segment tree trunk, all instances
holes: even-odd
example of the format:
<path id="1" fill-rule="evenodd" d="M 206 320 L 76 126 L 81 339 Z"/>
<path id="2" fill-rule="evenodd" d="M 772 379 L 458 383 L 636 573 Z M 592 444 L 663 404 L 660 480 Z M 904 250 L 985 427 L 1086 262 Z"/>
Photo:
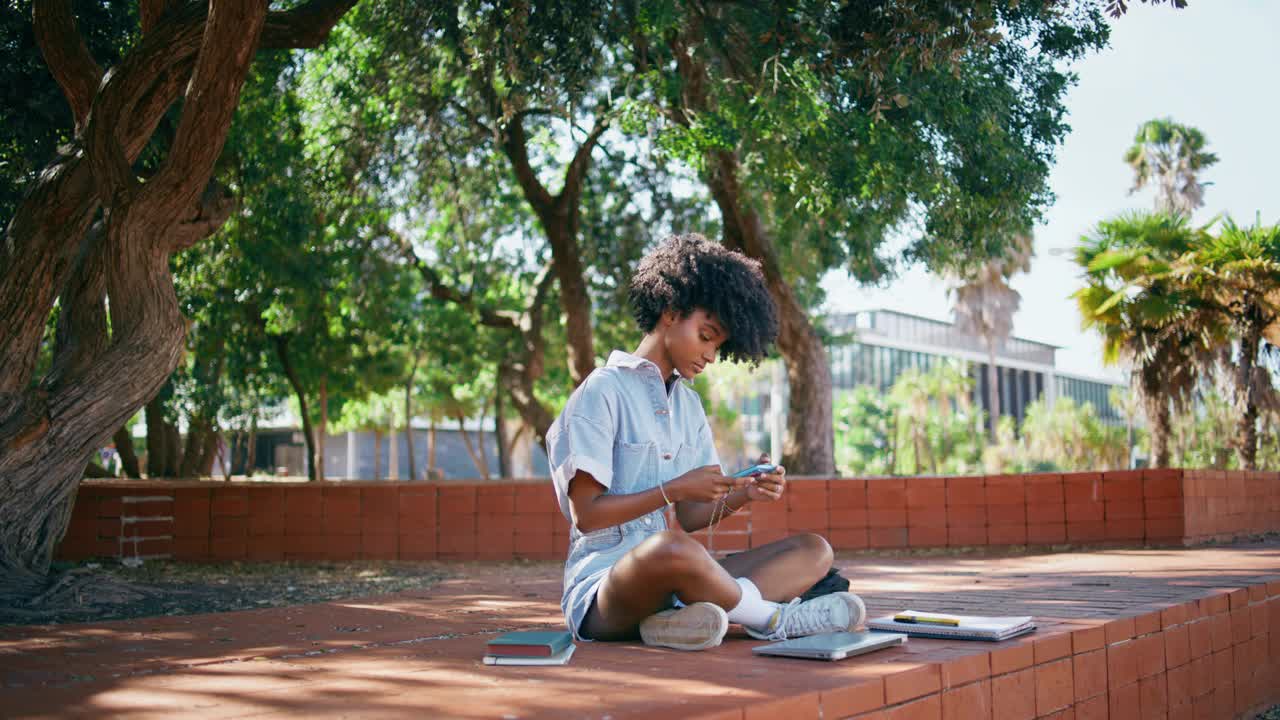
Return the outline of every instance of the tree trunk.
<path id="1" fill-rule="evenodd" d="M 127 477 L 136 479 L 141 478 L 140 467 L 133 443 L 131 434 L 127 426 L 123 426 L 112 436 L 121 460 L 122 469 Z"/>
<path id="2" fill-rule="evenodd" d="M 760 261 L 768 289 L 777 306 L 779 319 L 778 348 L 786 364 L 790 395 L 782 463 L 794 474 L 831 475 L 835 473 L 832 379 L 825 349 L 804 308 L 783 277 L 774 245 L 761 219 L 740 183 L 740 167 L 736 151 L 719 149 L 706 151 L 704 179 L 721 213 L 723 226 L 723 245 Z M 667 111 L 677 123 L 690 125 L 693 115 L 710 109 L 707 90 L 710 81 L 706 68 L 693 51 L 693 47 L 703 42 L 700 29 L 691 27 L 686 34 L 670 34 L 668 38 L 683 85 L 680 96 Z"/>
<path id="3" fill-rule="evenodd" d="M 555 419 L 551 412 L 539 401 L 534 393 L 535 380 L 541 375 L 540 366 L 536 373 L 528 370 L 529 365 L 516 365 L 507 360 L 500 365 L 499 379 L 516 409 L 525 423 L 534 429 L 536 441 L 546 450 L 546 435 Z"/>
<path id="4" fill-rule="evenodd" d="M 534 476 L 532 464 L 532 449 L 533 435 L 532 428 L 515 421 L 506 423 L 515 429 L 510 430 L 509 447 L 509 457 L 511 477 L 520 478 L 529 478 Z"/>
<path id="5" fill-rule="evenodd" d="M 399 460 L 398 433 L 395 425 L 394 414 L 392 411 L 388 418 L 388 469 L 387 478 L 392 481 L 396 481 L 400 479 L 399 472 Z"/>
<path id="6" fill-rule="evenodd" d="M 459 415 L 457 418 L 459 425 L 459 430 L 465 445 L 466 449 L 474 464 L 484 480 L 489 480 L 488 474 L 487 463 L 482 454 L 478 454 L 468 432 L 465 428 L 463 416 Z"/>
<path id="7" fill-rule="evenodd" d="M 529 160 L 526 133 L 523 127 L 523 114 L 517 113 L 505 127 L 502 146 L 524 195 L 543 229 L 551 249 L 554 269 L 559 283 L 561 307 L 564 314 L 567 356 L 570 374 L 575 386 L 581 383 L 594 368 L 594 351 L 591 321 L 592 303 L 587 289 L 578 238 L 581 216 L 581 199 L 583 182 L 591 163 L 591 153 L 607 126 L 607 115 L 603 115 L 576 151 L 564 174 L 562 190 L 558 195 L 551 195 L 539 179 Z M 490 109 L 502 112 L 500 107 Z"/>
<path id="8" fill-rule="evenodd" d="M 1161 393 L 1163 369 L 1150 364 L 1137 377 L 1141 391 L 1143 405 L 1148 419 L 1151 448 L 1150 467 L 1159 468 L 1169 467 L 1170 412 L 1168 399 Z"/>
<path id="9" fill-rule="evenodd" d="M 1212 455 L 1212 468 L 1216 470 L 1227 470 L 1230 457 L 1230 450 L 1227 448 L 1214 448 Z"/>
<path id="10" fill-rule="evenodd" d="M 406 384 L 405 391 L 405 414 L 406 418 L 405 433 L 406 448 L 408 457 L 408 480 L 415 481 L 419 479 L 416 470 L 415 445 L 412 426 L 412 397 L 414 382 L 414 376 L 416 372 L 416 360 Z"/>
<path id="11" fill-rule="evenodd" d="M 487 405 L 481 405 L 481 410 L 478 422 L 477 443 L 479 456 L 484 464 L 481 468 L 482 476 L 485 481 L 490 480 L 490 473 L 487 458 L 487 454 L 485 434 L 485 414 L 484 410 Z"/>
<path id="12" fill-rule="evenodd" d="M 211 402 L 198 403 L 188 417 L 188 435 L 177 474 L 181 478 L 208 476 L 209 472 L 206 468 L 211 466 L 208 448 L 211 442 L 216 442 L 216 425 L 217 407 Z M 225 348 L 226 338 L 219 335 L 210 349 L 197 356 L 192 371 L 192 377 L 200 387 L 214 388 L 219 385 L 226 357 Z"/>
<path id="13" fill-rule="evenodd" d="M 311 422 L 304 388 L 293 366 L 288 350 L 288 338 L 283 335 L 277 335 L 272 338 L 279 359 L 289 382 L 294 391 L 299 403 L 299 408 L 308 458 L 315 459 L 315 436 Z M 316 468 L 314 460 L 307 463 L 307 471 L 308 481 L 317 482 Z"/>
<path id="14" fill-rule="evenodd" d="M 89 456 L 156 394 L 180 361 L 186 329 L 173 289 L 169 257 L 214 232 L 232 211 L 226 197 L 206 192 L 235 110 L 248 67 L 261 38 L 269 47 L 316 46 L 351 4 L 351 0 L 312 0 L 267 20 L 266 3 L 230 0 L 219 3 L 174 5 L 159 24 L 155 12 L 147 12 L 146 34 L 108 74 L 89 53 L 67 2 L 36 2 L 32 11 L 35 40 L 71 107 L 75 133 L 47 168 L 39 172 L 7 226 L 0 248 L 0 343 L 7 359 L 0 371 L 0 589 L 0 604 L 26 604 L 44 586 L 54 547 L 65 532 L 77 486 Z M 154 174 L 142 184 L 132 167 L 171 105 L 186 93 L 172 142 Z M 49 375 L 34 377 L 45 327 L 57 298 L 60 302 L 58 338 Z M 101 209 L 100 232 L 88 232 Z"/>
<path id="15" fill-rule="evenodd" d="M 192 418 L 182 455 L 182 461 L 176 476 L 184 479 L 194 477 L 199 473 L 199 469 L 203 463 L 203 449 L 206 444 L 206 437 L 212 433 L 208 420 L 202 417 Z"/>
<path id="16" fill-rule="evenodd" d="M 1254 375 L 1259 349 L 1261 330 L 1261 324 L 1253 321 L 1246 311 L 1246 321 L 1240 335 L 1240 354 L 1236 367 L 1236 380 L 1234 389 L 1236 412 L 1239 418 L 1236 431 L 1235 444 L 1242 470 L 1256 471 L 1258 403 L 1255 390 Z"/>
<path id="17" fill-rule="evenodd" d="M 146 403 L 144 411 L 146 426 L 147 474 L 149 478 L 154 479 L 165 476 L 165 459 L 167 455 L 165 450 L 166 438 L 164 426 L 162 401 L 157 397 L 150 400 Z"/>
<path id="18" fill-rule="evenodd" d="M 0 545 L 0 603 L 33 596 L 44 583 L 55 548 L 65 532 L 79 481 L 83 476 L 88 459 L 151 398 L 155 396 L 178 363 L 182 350 L 185 329 L 172 288 L 167 255 L 152 252 L 143 231 L 123 219 L 106 231 L 107 287 L 111 297 L 112 340 L 107 348 L 75 374 L 41 385 L 39 393 L 24 399 L 23 413 L 0 418 Z"/>
<path id="19" fill-rule="evenodd" d="M 257 419 L 256 414 L 252 417 L 248 435 L 247 456 L 245 471 L 246 478 L 250 478 L 253 474 L 257 466 L 256 455 L 257 431 Z"/>
<path id="20" fill-rule="evenodd" d="M 535 429 L 537 441 L 545 448 L 545 436 L 554 420 L 553 413 L 535 396 L 534 387 L 544 371 L 545 339 L 542 334 L 546 297 L 556 279 L 556 262 L 544 265 L 525 301 L 523 310 L 517 315 L 483 305 L 472 296 L 447 285 L 433 268 L 415 255 L 411 242 L 397 234 L 392 227 L 381 228 L 399 242 L 404 253 L 414 265 L 429 288 L 431 298 L 437 301 L 453 303 L 478 312 L 481 324 L 517 334 L 522 350 L 514 356 L 500 363 L 498 382 L 508 393 L 517 412 L 525 423 Z"/>
<path id="21" fill-rule="evenodd" d="M 183 456 L 182 439 L 176 424 L 165 421 L 163 427 L 165 442 L 164 477 L 177 478 L 181 476 L 181 467 Z"/>
<path id="22" fill-rule="evenodd" d="M 201 448 L 201 460 L 197 467 L 197 471 L 201 477 L 213 477 L 213 463 L 222 455 L 221 450 L 225 447 L 222 433 L 215 427 L 205 434 L 204 443 Z"/>
<path id="23" fill-rule="evenodd" d="M 997 443 L 998 436 L 997 429 L 1001 411 L 999 389 L 999 375 L 996 362 L 995 343 L 988 339 L 987 386 L 989 416 L 988 439 L 993 444 Z"/>
<path id="24" fill-rule="evenodd" d="M 786 439 L 784 443 L 782 463 L 795 475 L 831 475 L 835 473 L 832 380 L 825 347 L 808 318 L 807 313 L 782 276 L 773 245 L 757 212 L 748 203 L 739 184 L 737 155 L 727 151 L 710 152 L 706 181 L 722 214 L 724 229 L 723 245 L 760 261 L 769 291 L 777 306 L 779 319 L 778 348 L 786 364 L 789 393 Z"/>
<path id="25" fill-rule="evenodd" d="M 495 436 L 499 468 L 499 478 L 512 478 L 512 473 L 509 446 L 506 440 L 505 434 L 502 399 L 503 393 L 500 384 L 495 384 L 494 393 L 494 402 L 495 414 L 494 418 Z"/>
<path id="26" fill-rule="evenodd" d="M 428 479 L 430 479 L 436 468 L 436 450 L 437 446 L 436 439 L 436 424 L 434 418 L 429 422 L 428 437 L 428 451 L 427 458 L 428 468 L 427 466 Z"/>
<path id="27" fill-rule="evenodd" d="M 223 468 L 224 476 L 224 482 L 231 482 L 234 471 L 234 466 L 242 448 L 243 438 L 243 432 L 236 431 L 231 434 L 231 438 L 227 446 L 227 455 L 226 462 Z"/>
<path id="28" fill-rule="evenodd" d="M 328 408 L 327 377 L 321 377 L 319 392 L 319 424 L 315 447 L 315 455 L 312 463 L 316 469 L 315 476 L 318 481 L 325 481 L 325 449 L 327 433 L 327 412 Z"/>
<path id="29" fill-rule="evenodd" d="M 374 428 L 374 446 L 373 473 L 372 480 L 381 480 L 381 460 L 382 438 L 382 430 L 378 428 Z"/>
<path id="30" fill-rule="evenodd" d="M 1182 466 L 1188 451 L 1189 442 L 1186 435 L 1187 431 L 1187 423 L 1184 421 L 1174 422 L 1171 415 L 1171 426 L 1172 442 L 1170 446 L 1170 462 L 1171 466 Z"/>

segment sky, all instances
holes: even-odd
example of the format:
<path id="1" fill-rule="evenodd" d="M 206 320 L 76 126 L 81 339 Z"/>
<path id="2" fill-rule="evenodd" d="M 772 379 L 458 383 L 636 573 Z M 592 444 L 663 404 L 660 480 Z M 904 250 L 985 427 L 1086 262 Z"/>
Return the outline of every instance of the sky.
<path id="1" fill-rule="evenodd" d="M 1130 209 L 1150 209 L 1155 197 L 1150 190 L 1131 195 L 1132 171 L 1121 159 L 1139 125 L 1149 119 L 1167 117 L 1202 130 L 1219 162 L 1204 173 L 1206 205 L 1192 218 L 1200 224 L 1225 211 L 1242 224 L 1252 224 L 1258 212 L 1265 224 L 1280 222 L 1280 182 L 1280 141 L 1271 129 L 1280 113 L 1274 75 L 1280 67 L 1280 3 L 1275 0 L 1192 0 L 1185 10 L 1130 2 L 1129 14 L 1113 22 L 1110 47 L 1072 66 L 1079 80 L 1066 99 L 1070 132 L 1059 148 L 1049 184 L 1057 199 L 1035 231 L 1035 253 L 1030 273 L 1013 277 L 1011 284 L 1023 297 L 1014 322 L 1014 335 L 1060 346 L 1056 363 L 1062 371 L 1091 377 L 1124 379 L 1123 369 L 1102 366 L 1100 341 L 1095 333 L 1081 330 L 1078 311 L 1070 295 L 1080 286 L 1079 273 L 1068 252 L 1099 221 Z M 861 288 L 843 272 L 831 272 L 822 282 L 829 295 L 823 311 L 838 312 L 882 307 L 941 320 L 951 320 L 950 302 L 942 281 L 918 268 L 907 271 L 886 288 Z"/>

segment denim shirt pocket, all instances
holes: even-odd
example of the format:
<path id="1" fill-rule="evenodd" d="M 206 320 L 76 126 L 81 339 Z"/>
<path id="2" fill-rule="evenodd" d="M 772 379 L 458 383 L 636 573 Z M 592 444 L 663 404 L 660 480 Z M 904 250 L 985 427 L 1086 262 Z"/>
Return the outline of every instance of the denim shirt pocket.
<path id="1" fill-rule="evenodd" d="M 648 489 L 655 484 L 657 445 L 653 442 L 643 442 L 635 443 L 619 441 L 615 449 L 615 477 L 611 490 L 618 494 L 628 494 Z"/>
<path id="2" fill-rule="evenodd" d="M 673 454 L 674 461 L 672 465 L 673 474 L 671 479 L 679 476 L 695 468 L 695 446 L 690 443 L 686 442 L 678 445 Z"/>

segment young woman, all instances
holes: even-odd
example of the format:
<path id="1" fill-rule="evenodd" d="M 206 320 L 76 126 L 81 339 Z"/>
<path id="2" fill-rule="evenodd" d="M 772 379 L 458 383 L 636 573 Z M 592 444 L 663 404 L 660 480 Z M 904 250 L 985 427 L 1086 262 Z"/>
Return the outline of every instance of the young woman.
<path id="1" fill-rule="evenodd" d="M 562 605 L 570 631 L 580 640 L 626 640 L 639 636 L 648 644 L 695 651 L 719 645 L 730 621 L 742 624 L 755 638 L 778 639 L 854 628 L 865 620 L 865 608 L 858 596 L 843 591 L 800 602 L 798 596 L 827 574 L 833 551 L 822 536 L 799 534 L 718 561 L 688 534 L 753 503 L 779 501 L 786 489 L 785 467 L 741 479 L 723 475 L 700 398 L 687 382 L 719 357 L 758 364 L 778 333 L 777 315 L 758 263 L 695 234 L 671 237 L 642 260 L 630 286 L 630 302 L 643 337 L 634 353 L 616 351 L 575 390 L 546 437 L 559 506 L 571 524 L 571 542 L 565 569 Z M 683 532 L 667 529 L 665 509 L 672 504 Z"/>

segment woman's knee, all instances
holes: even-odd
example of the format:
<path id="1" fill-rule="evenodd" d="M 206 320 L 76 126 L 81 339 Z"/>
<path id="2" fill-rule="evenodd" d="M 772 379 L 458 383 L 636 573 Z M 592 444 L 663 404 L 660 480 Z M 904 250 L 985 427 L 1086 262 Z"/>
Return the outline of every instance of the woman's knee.
<path id="1" fill-rule="evenodd" d="M 637 549 L 645 567 L 665 573 L 678 573 L 693 572 L 707 564 L 709 556 L 704 548 L 688 534 L 667 530 L 658 533 L 645 540 Z"/>
<path id="2" fill-rule="evenodd" d="M 820 535 L 812 533 L 805 533 L 788 538 L 792 543 L 797 552 L 801 553 L 811 560 L 825 572 L 832 565 L 834 558 L 833 550 L 827 540 Z"/>

